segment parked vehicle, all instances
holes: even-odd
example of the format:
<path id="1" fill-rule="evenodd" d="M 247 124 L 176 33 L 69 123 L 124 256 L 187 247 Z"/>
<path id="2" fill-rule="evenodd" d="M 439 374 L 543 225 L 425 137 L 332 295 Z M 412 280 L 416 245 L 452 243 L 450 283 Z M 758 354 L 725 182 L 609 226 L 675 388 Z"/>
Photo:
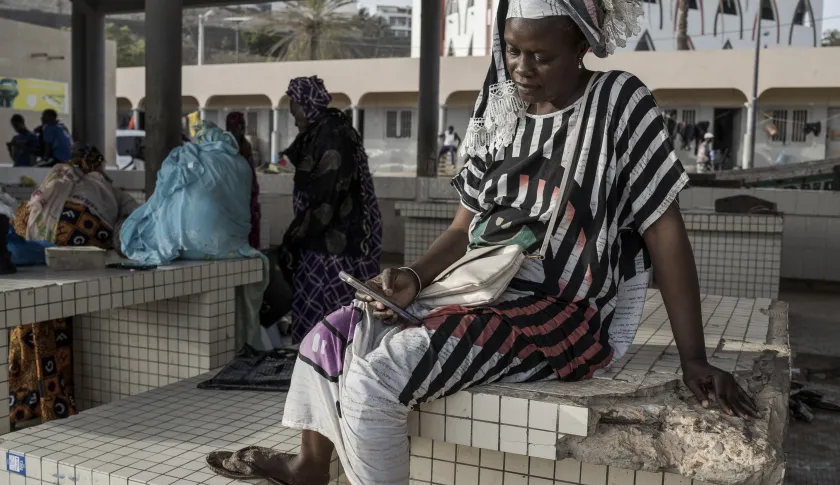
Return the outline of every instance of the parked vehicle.
<path id="1" fill-rule="evenodd" d="M 117 130 L 117 165 L 120 170 L 145 170 L 144 152 L 145 150 L 145 131 L 141 130 Z"/>

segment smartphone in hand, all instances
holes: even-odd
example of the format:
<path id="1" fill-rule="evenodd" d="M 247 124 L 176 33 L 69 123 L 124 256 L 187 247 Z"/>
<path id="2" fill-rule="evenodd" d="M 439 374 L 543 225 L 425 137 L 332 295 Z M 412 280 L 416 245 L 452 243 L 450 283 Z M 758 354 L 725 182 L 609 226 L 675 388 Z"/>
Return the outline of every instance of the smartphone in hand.
<path id="1" fill-rule="evenodd" d="M 387 308 L 395 312 L 400 318 L 413 325 L 419 326 L 422 324 L 421 320 L 407 312 L 386 298 L 367 286 L 363 283 L 352 276 L 342 271 L 338 276 L 341 280 L 352 287 L 358 292 L 368 296 L 374 300 L 381 303 Z"/>

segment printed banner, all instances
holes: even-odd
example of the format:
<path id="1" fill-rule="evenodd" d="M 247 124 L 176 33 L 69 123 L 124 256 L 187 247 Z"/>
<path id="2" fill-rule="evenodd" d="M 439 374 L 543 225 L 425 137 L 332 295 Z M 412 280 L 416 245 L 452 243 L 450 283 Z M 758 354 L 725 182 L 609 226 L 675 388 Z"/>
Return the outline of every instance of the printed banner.
<path id="1" fill-rule="evenodd" d="M 67 114 L 67 97 L 68 83 L 48 81 L 33 79 L 12 78 L 0 76 L 0 108 L 7 108 L 30 111 L 42 111 L 51 108 L 60 114 Z"/>
<path id="2" fill-rule="evenodd" d="M 200 112 L 196 111 L 187 115 L 190 135 L 191 138 L 195 137 L 195 129 L 198 124 L 200 120 Z"/>

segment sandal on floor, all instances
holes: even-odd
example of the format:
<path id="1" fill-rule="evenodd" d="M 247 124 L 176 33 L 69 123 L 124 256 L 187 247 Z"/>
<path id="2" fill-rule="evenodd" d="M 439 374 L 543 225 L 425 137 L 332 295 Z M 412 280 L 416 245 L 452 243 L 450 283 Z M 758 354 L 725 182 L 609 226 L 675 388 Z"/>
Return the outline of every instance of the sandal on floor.
<path id="1" fill-rule="evenodd" d="M 234 452 L 218 451 L 209 453 L 206 459 L 208 467 L 217 474 L 229 478 L 243 480 L 264 479 L 275 485 L 294 485 L 270 476 L 267 471 L 254 464 L 254 456 L 258 453 L 271 460 L 276 459 L 290 460 L 294 455 L 263 447 L 255 446 L 250 446 Z"/>
<path id="2" fill-rule="evenodd" d="M 242 480 L 246 480 L 260 478 L 253 469 L 248 466 L 243 460 L 245 453 L 256 447 L 247 447 L 235 452 L 227 451 L 215 451 L 208 454 L 206 458 L 206 462 L 208 466 L 214 473 L 227 478 Z"/>

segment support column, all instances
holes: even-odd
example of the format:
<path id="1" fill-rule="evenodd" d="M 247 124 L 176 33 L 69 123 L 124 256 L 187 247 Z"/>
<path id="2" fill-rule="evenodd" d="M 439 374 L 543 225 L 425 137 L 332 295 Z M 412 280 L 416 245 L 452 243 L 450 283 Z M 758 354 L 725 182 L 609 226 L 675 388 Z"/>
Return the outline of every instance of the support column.
<path id="1" fill-rule="evenodd" d="M 438 122 L 439 132 L 443 132 L 447 126 L 446 118 L 447 120 L 447 110 L 446 106 L 439 106 Z"/>
<path id="2" fill-rule="evenodd" d="M 181 144 L 182 88 L 182 50 L 171 47 L 181 45 L 183 0 L 145 0 L 145 18 L 148 25 L 155 25 L 154 34 L 147 37 L 146 42 L 146 163 L 146 194 L 148 198 L 154 191 L 158 170 L 169 152 Z"/>
<path id="3" fill-rule="evenodd" d="M 441 32 L 441 2 L 431 1 L 424 3 L 421 15 L 419 81 L 417 158 L 417 177 L 435 177 L 437 173 L 436 160 L 437 144 L 439 132 L 438 121 Z"/>
<path id="4" fill-rule="evenodd" d="M 87 140 L 87 132 L 84 113 L 87 102 L 87 89 L 86 48 L 87 36 L 85 31 L 86 27 L 85 8 L 81 2 L 72 2 L 71 29 L 71 98 L 70 107 L 73 139 Z"/>
<path id="5" fill-rule="evenodd" d="M 358 106 L 355 105 L 351 107 L 352 113 L 352 124 L 354 128 L 358 131 L 360 130 L 360 110 Z"/>
<path id="6" fill-rule="evenodd" d="M 206 119 L 206 109 L 204 108 L 200 108 L 199 111 L 199 118 L 201 121 L 205 121 Z"/>
<path id="7" fill-rule="evenodd" d="M 132 116 L 134 120 L 134 124 L 135 130 L 141 130 L 143 129 L 141 119 L 141 112 L 140 110 L 135 108 L 133 111 Z"/>
<path id="8" fill-rule="evenodd" d="M 74 2 L 72 7 L 71 30 L 72 55 L 71 90 L 71 101 L 70 106 L 73 139 L 86 144 L 91 144 L 105 152 L 105 26 L 104 15 L 93 10 L 80 2 Z"/>
<path id="9" fill-rule="evenodd" d="M 280 142 L 280 116 L 281 112 L 279 107 L 273 108 L 271 143 L 271 163 L 275 164 L 279 162 Z"/>
<path id="10" fill-rule="evenodd" d="M 105 109 L 105 50 L 106 46 L 105 25 L 105 19 L 103 14 L 93 11 L 88 11 L 86 15 L 86 24 L 85 29 L 87 57 L 86 68 L 87 75 L 86 84 L 86 105 L 84 109 L 84 115 L 86 122 L 87 138 L 79 141 L 95 146 L 105 154 L 105 136 L 115 137 L 115 133 L 105 134 L 105 127 L 106 114 Z"/>

